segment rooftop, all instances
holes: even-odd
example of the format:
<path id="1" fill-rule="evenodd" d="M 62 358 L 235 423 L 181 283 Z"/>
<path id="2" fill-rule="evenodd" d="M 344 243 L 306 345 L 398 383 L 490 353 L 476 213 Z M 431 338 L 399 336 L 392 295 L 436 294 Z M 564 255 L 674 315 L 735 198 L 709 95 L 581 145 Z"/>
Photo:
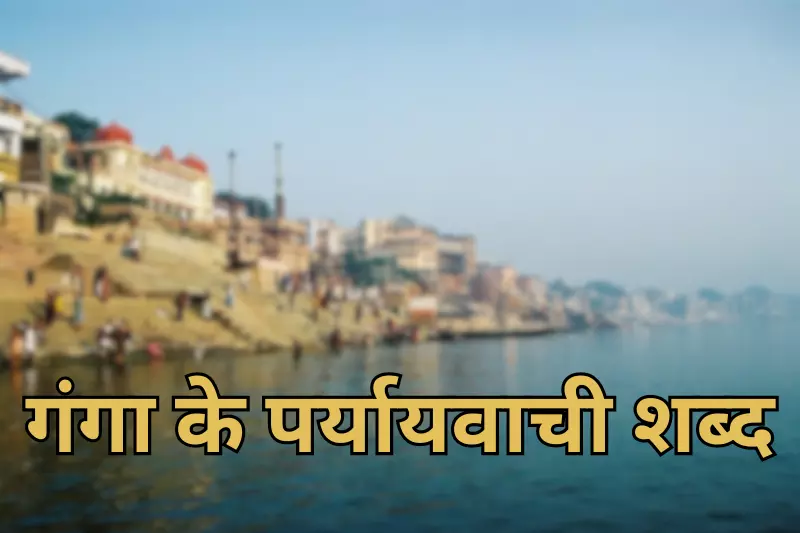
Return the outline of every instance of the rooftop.
<path id="1" fill-rule="evenodd" d="M 24 78 L 30 76 L 30 65 L 22 60 L 1 51 L 0 52 L 0 83 L 9 81 L 18 78 Z"/>
<path id="2" fill-rule="evenodd" d="M 9 99 L 0 96 L 0 113 L 12 115 L 20 117 L 23 115 L 23 110 L 21 105 Z"/>

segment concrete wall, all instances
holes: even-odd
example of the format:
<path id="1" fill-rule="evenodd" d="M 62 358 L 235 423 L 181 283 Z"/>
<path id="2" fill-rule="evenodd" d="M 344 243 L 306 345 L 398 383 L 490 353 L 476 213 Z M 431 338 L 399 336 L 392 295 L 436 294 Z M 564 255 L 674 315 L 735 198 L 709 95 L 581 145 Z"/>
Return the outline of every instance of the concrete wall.
<path id="1" fill-rule="evenodd" d="M 148 250 L 159 250 L 173 254 L 179 253 L 186 260 L 187 268 L 194 263 L 209 265 L 224 263 L 226 259 L 224 248 L 188 237 L 167 233 L 162 230 L 141 228 L 136 232 L 142 240 L 143 251 L 146 255 Z"/>

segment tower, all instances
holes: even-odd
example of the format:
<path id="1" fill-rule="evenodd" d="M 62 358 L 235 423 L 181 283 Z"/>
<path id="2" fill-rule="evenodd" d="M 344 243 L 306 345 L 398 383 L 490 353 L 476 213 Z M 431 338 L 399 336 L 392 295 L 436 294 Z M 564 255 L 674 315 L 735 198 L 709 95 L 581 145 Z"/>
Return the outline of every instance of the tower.
<path id="1" fill-rule="evenodd" d="M 285 199 L 283 191 L 283 181 L 282 162 L 281 158 L 282 152 L 282 142 L 276 142 L 274 146 L 275 160 L 275 218 L 280 220 L 284 218 L 285 214 Z"/>
<path id="2" fill-rule="evenodd" d="M 237 214 L 238 203 L 235 192 L 235 165 L 236 153 L 233 149 L 228 152 L 229 172 L 229 180 L 230 194 L 227 205 L 228 209 L 229 224 L 228 233 L 228 254 L 230 267 L 238 264 L 240 257 L 240 250 L 239 246 L 240 240 L 240 231 L 239 218 Z"/>

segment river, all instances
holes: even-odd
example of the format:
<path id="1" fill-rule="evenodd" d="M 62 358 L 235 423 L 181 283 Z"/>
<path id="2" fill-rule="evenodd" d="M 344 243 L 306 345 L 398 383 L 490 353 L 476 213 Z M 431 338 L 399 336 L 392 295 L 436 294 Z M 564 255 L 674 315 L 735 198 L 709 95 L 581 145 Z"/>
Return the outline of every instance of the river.
<path id="1" fill-rule="evenodd" d="M 800 330 L 795 323 L 764 322 L 615 331 L 516 340 L 433 344 L 345 353 L 337 356 L 211 358 L 205 361 L 172 361 L 131 367 L 122 375 L 83 366 L 0 374 L 0 497 L 0 531 L 87 532 L 223 531 L 228 532 L 521 531 L 578 532 L 710 531 L 797 531 L 800 515 L 794 478 L 800 471 L 800 394 L 795 383 L 800 367 Z M 448 456 L 434 456 L 395 437 L 394 456 L 349 456 L 349 450 L 317 441 L 314 456 L 295 456 L 294 448 L 270 440 L 258 397 L 262 395 L 365 395 L 375 374 L 389 371 L 403 373 L 401 393 L 439 395 L 559 395 L 562 379 L 574 372 L 591 372 L 617 400 L 617 409 L 609 418 L 609 454 L 605 456 L 566 456 L 563 450 L 543 446 L 528 428 L 525 456 L 481 456 L 480 451 L 450 444 Z M 734 447 L 714 449 L 695 442 L 694 456 L 658 455 L 647 445 L 632 440 L 634 400 L 645 394 L 779 395 L 781 412 L 767 414 L 767 424 L 774 431 L 777 456 L 762 463 L 755 452 Z M 151 456 L 107 456 L 107 442 L 87 443 L 78 440 L 74 456 L 56 456 L 55 442 L 33 443 L 22 429 L 27 416 L 20 410 L 22 394 L 52 394 L 61 375 L 73 377 L 78 393 L 160 395 L 162 410 L 153 417 L 153 452 Z M 183 446 L 175 439 L 175 414 L 169 411 L 171 395 L 186 393 L 185 373 L 202 370 L 215 379 L 223 395 L 248 394 L 255 409 L 243 416 L 248 431 L 240 453 L 211 457 Z"/>

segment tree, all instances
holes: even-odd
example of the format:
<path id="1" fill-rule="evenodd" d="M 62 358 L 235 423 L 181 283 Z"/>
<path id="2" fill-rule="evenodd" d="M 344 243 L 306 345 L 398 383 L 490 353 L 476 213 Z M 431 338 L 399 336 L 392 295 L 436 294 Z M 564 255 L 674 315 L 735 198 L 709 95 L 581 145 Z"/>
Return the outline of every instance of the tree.
<path id="1" fill-rule="evenodd" d="M 271 208 L 268 202 L 262 198 L 251 196 L 242 196 L 231 194 L 231 191 L 221 191 L 216 194 L 216 199 L 226 202 L 233 200 L 244 204 L 247 212 L 247 216 L 259 219 L 267 219 L 271 217 L 272 213 Z"/>
<path id="2" fill-rule="evenodd" d="M 67 127 L 70 133 L 71 141 L 78 143 L 82 143 L 94 140 L 96 131 L 100 128 L 100 124 L 98 120 L 84 115 L 77 111 L 68 111 L 56 115 L 53 120 Z"/>

